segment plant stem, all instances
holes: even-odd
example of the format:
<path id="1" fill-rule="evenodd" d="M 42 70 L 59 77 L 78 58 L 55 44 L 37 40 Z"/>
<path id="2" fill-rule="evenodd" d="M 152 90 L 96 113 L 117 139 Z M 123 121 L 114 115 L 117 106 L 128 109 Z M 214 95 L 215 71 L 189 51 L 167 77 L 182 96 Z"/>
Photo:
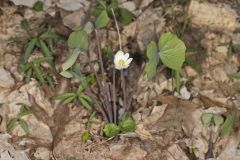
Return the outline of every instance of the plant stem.
<path id="1" fill-rule="evenodd" d="M 111 8 L 112 13 L 114 18 L 115 24 L 117 29 L 119 42 L 120 50 L 122 50 L 122 46 L 121 35 L 120 33 L 118 24 L 116 18 L 113 8 Z"/>
<path id="2" fill-rule="evenodd" d="M 113 94 L 112 92 L 113 96 L 113 104 L 114 118 L 114 122 L 116 125 L 117 121 L 117 113 L 116 98 L 116 85 L 115 87 L 116 80 L 115 73 L 116 75 L 115 70 L 115 68 L 113 68 Z"/>
<path id="3" fill-rule="evenodd" d="M 103 62 L 101 49 L 100 45 L 99 41 L 100 43 L 97 30 L 95 28 L 95 32 L 97 43 L 98 53 L 100 64 L 101 71 L 103 75 L 105 75 L 105 71 L 103 66 Z"/>
<path id="4" fill-rule="evenodd" d="M 121 73 L 121 81 L 123 93 L 123 105 L 124 109 L 127 109 L 126 102 L 126 90 L 125 83 L 124 72 L 122 68 Z"/>

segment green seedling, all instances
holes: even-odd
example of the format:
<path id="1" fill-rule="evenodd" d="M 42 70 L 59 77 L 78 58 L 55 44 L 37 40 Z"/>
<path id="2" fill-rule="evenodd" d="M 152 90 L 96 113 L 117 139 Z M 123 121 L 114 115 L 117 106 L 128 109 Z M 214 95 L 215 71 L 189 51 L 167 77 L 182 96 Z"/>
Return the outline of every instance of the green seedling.
<path id="1" fill-rule="evenodd" d="M 43 10 L 43 2 L 42 1 L 38 1 L 34 3 L 33 9 L 37 12 L 39 12 Z"/>
<path id="2" fill-rule="evenodd" d="M 130 12 L 130 11 L 125 8 L 122 8 L 118 6 L 118 1 L 116 0 L 111 0 L 108 4 L 108 2 L 102 0 L 98 0 L 97 3 L 94 8 L 92 12 L 92 15 L 98 18 L 96 19 L 95 23 L 95 27 L 98 29 L 102 28 L 108 25 L 110 18 L 112 14 L 112 11 L 113 9 L 116 14 L 116 17 L 120 23 L 124 25 L 128 24 L 133 20 L 134 16 L 134 14 Z"/>
<path id="3" fill-rule="evenodd" d="M 135 122 L 131 117 L 127 116 L 123 116 L 123 117 L 120 121 L 118 125 L 116 124 L 110 123 L 106 124 L 103 130 L 104 133 L 106 137 L 112 137 L 116 136 L 120 133 L 124 133 L 133 132 L 135 130 L 136 126 Z"/>
<path id="4" fill-rule="evenodd" d="M 120 129 L 119 126 L 113 123 L 110 123 L 106 125 L 105 126 L 103 130 L 104 133 L 106 137 L 113 137 L 119 134 L 120 133 Z"/>
<path id="5" fill-rule="evenodd" d="M 161 61 L 161 63 L 162 63 L 169 68 L 173 70 L 173 77 L 175 78 L 176 82 L 176 86 L 178 93 L 180 90 L 180 70 L 185 60 L 185 54 L 186 48 L 184 43 L 175 35 L 169 32 L 164 34 L 159 38 L 158 47 L 156 43 L 157 42 L 152 41 L 148 44 L 147 49 L 147 53 L 148 61 L 145 67 L 145 71 L 147 75 L 148 79 L 152 79 L 155 76 L 157 67 Z"/>
<path id="6" fill-rule="evenodd" d="M 53 57 L 53 47 L 54 41 L 55 41 L 61 38 L 60 37 L 54 33 L 51 27 L 46 28 L 48 29 L 42 28 L 31 28 L 26 20 L 22 20 L 21 23 L 21 27 L 26 31 L 27 35 L 24 37 L 17 37 L 10 39 L 11 41 L 16 42 L 20 42 L 25 46 L 24 48 L 24 52 L 22 64 L 23 64 L 27 63 L 29 58 L 35 49 L 37 49 L 41 50 L 45 58 L 46 57 Z M 56 68 L 55 67 L 53 60 L 54 59 L 52 59 L 47 62 L 50 64 L 52 68 Z"/>
<path id="7" fill-rule="evenodd" d="M 90 138 L 90 135 L 89 131 L 84 131 L 82 135 L 82 140 L 83 142 L 87 142 Z"/>
<path id="8" fill-rule="evenodd" d="M 48 73 L 42 69 L 41 64 L 42 63 L 48 62 L 52 60 L 54 58 L 50 57 L 39 57 L 34 59 L 30 62 L 25 63 L 20 65 L 20 71 L 24 73 L 25 74 L 25 78 L 26 82 L 28 82 L 32 79 L 30 78 L 35 78 L 39 83 L 39 84 L 43 85 L 44 84 L 48 84 L 53 91 L 55 88 L 55 84 L 52 78 L 52 74 L 54 73 Z"/>
<path id="9" fill-rule="evenodd" d="M 21 112 L 19 113 L 17 117 L 12 119 L 8 122 L 7 127 L 8 132 L 10 132 L 18 123 L 22 128 L 27 134 L 29 131 L 29 129 L 26 121 L 22 119 L 22 117 L 33 113 L 33 111 L 30 106 L 25 105 L 25 104 L 20 103 L 17 105 L 21 105 L 22 109 L 21 107 Z"/>
<path id="10" fill-rule="evenodd" d="M 80 84 L 78 88 L 77 92 L 73 93 L 72 92 L 64 93 L 61 94 L 53 97 L 54 100 L 63 100 L 65 104 L 70 103 L 76 101 L 78 101 L 90 111 L 92 111 L 92 108 L 90 104 L 94 103 L 93 102 L 92 98 L 88 95 L 85 92 L 84 94 L 84 89 L 86 88 L 88 84 L 87 82 L 84 82 Z"/>

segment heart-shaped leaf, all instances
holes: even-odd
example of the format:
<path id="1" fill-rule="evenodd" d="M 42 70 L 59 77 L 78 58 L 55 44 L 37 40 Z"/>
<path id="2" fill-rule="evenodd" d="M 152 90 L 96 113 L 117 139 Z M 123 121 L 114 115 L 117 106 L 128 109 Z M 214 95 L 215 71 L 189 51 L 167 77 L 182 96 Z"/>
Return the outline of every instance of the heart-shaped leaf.
<path id="1" fill-rule="evenodd" d="M 169 68 L 176 70 L 179 70 L 182 66 L 182 65 L 185 60 L 185 54 L 186 48 L 184 43 L 175 35 L 169 32 L 167 32 L 160 37 L 159 41 L 160 57 L 164 65 L 165 65 Z"/>
<path id="2" fill-rule="evenodd" d="M 214 121 L 215 126 L 220 126 L 224 121 L 223 117 L 220 115 L 214 115 L 213 119 Z"/>
<path id="3" fill-rule="evenodd" d="M 108 23 L 110 19 L 109 20 L 108 14 L 106 10 L 103 10 L 99 16 L 98 17 L 96 21 L 95 22 L 95 27 L 98 29 L 105 27 Z"/>
<path id="4" fill-rule="evenodd" d="M 159 62 L 159 57 L 160 59 L 159 54 L 157 48 L 157 44 L 153 41 L 149 43 L 147 47 L 147 53 L 148 61 L 145 67 L 145 71 L 147 75 L 148 79 L 152 79 L 155 75 L 156 73 L 156 69 Z"/>
<path id="5" fill-rule="evenodd" d="M 72 32 L 69 37 L 68 40 L 68 46 L 71 48 L 78 48 L 84 50 L 88 50 L 88 45 L 89 45 L 87 32 L 84 30 L 75 30 L 77 31 Z"/>
<path id="6" fill-rule="evenodd" d="M 133 20 L 134 14 L 127 9 L 125 8 L 119 8 L 118 10 L 119 16 L 119 20 L 123 25 L 127 25 L 129 23 Z"/>
<path id="7" fill-rule="evenodd" d="M 209 126 L 212 120 L 213 116 L 213 114 L 211 113 L 204 113 L 201 118 L 203 124 L 207 126 Z"/>

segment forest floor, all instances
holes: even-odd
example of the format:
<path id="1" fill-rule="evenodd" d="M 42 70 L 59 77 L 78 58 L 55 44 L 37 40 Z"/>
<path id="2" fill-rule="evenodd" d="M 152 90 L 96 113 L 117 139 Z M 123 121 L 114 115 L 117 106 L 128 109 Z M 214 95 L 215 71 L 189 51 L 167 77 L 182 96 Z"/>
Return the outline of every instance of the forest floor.
<path id="1" fill-rule="evenodd" d="M 43 0 L 43 10 L 38 12 L 32 9 L 35 0 L 22 1 L 16 0 L 9 1 L 0 1 L 0 160 L 75 160 L 126 160 L 202 160 L 206 159 L 221 160 L 240 160 L 240 65 L 239 61 L 240 47 L 240 0 L 232 0 L 119 0 L 119 5 L 131 11 L 134 15 L 134 20 L 126 25 L 120 25 L 123 50 L 133 56 L 133 62 L 126 72 L 126 83 L 128 91 L 132 93 L 131 114 L 136 124 L 136 128 L 134 132 L 120 134 L 114 138 L 106 138 L 103 134 L 103 129 L 105 122 L 98 112 L 94 117 L 79 103 L 62 104 L 64 103 L 52 100 L 51 96 L 76 89 L 74 87 L 79 81 L 58 76 L 54 76 L 56 90 L 52 91 L 48 85 L 40 85 L 33 77 L 29 82 L 25 82 L 25 77 L 19 70 L 23 56 L 24 44 L 9 41 L 15 37 L 25 37 L 27 33 L 21 26 L 21 22 L 25 19 L 32 28 L 40 26 L 44 27 L 51 26 L 55 32 L 63 38 L 55 43 L 52 51 L 54 55 L 57 68 L 64 62 L 71 52 L 67 45 L 67 38 L 73 29 L 84 24 L 91 15 L 91 10 L 96 2 L 85 0 Z M 168 68 L 159 66 L 156 71 L 156 75 L 152 80 L 148 80 L 144 72 L 144 67 L 147 61 L 146 51 L 147 45 L 151 40 L 158 40 L 161 35 L 169 31 L 177 35 L 186 44 L 186 60 L 181 71 L 181 86 L 180 93 L 176 93 L 174 80 Z M 109 26 L 98 31 L 102 48 L 110 43 L 115 54 L 118 50 L 118 34 L 113 21 Z M 18 123 L 9 131 L 7 126 L 11 120 L 20 115 L 23 104 L 33 109 L 32 113 L 18 118 Z M 91 61 L 98 61 L 96 37 L 91 36 L 89 40 L 89 53 Z M 82 141 L 82 135 L 86 130 L 89 123 L 90 138 L 86 142 Z M 80 54 L 78 61 L 82 64 L 86 64 L 88 59 L 85 54 Z M 35 49 L 30 57 L 37 57 L 41 54 L 41 50 Z M 80 68 L 83 73 L 88 73 L 91 69 L 87 65 Z M 204 124 L 204 116 L 211 119 L 208 125 Z M 104 58 L 104 66 L 108 72 L 109 63 Z M 100 90 L 96 85 L 92 85 L 91 90 Z M 24 125 L 20 122 L 26 122 L 28 133 L 24 129 Z M 94 68 L 99 68 L 97 62 Z M 118 99 L 121 104 L 122 98 Z M 218 117 L 221 122 L 217 121 Z"/>

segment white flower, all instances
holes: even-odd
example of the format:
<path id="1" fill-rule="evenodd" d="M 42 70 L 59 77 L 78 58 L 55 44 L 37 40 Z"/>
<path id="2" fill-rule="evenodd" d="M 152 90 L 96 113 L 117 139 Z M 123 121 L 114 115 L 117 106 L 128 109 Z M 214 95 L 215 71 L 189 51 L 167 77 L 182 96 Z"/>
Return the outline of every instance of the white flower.
<path id="1" fill-rule="evenodd" d="M 134 58 L 129 58 L 129 53 L 124 54 L 124 52 L 120 50 L 121 51 L 119 51 L 115 54 L 114 59 L 115 68 L 119 70 L 125 69 L 129 67 L 130 64 L 133 59 Z"/>

